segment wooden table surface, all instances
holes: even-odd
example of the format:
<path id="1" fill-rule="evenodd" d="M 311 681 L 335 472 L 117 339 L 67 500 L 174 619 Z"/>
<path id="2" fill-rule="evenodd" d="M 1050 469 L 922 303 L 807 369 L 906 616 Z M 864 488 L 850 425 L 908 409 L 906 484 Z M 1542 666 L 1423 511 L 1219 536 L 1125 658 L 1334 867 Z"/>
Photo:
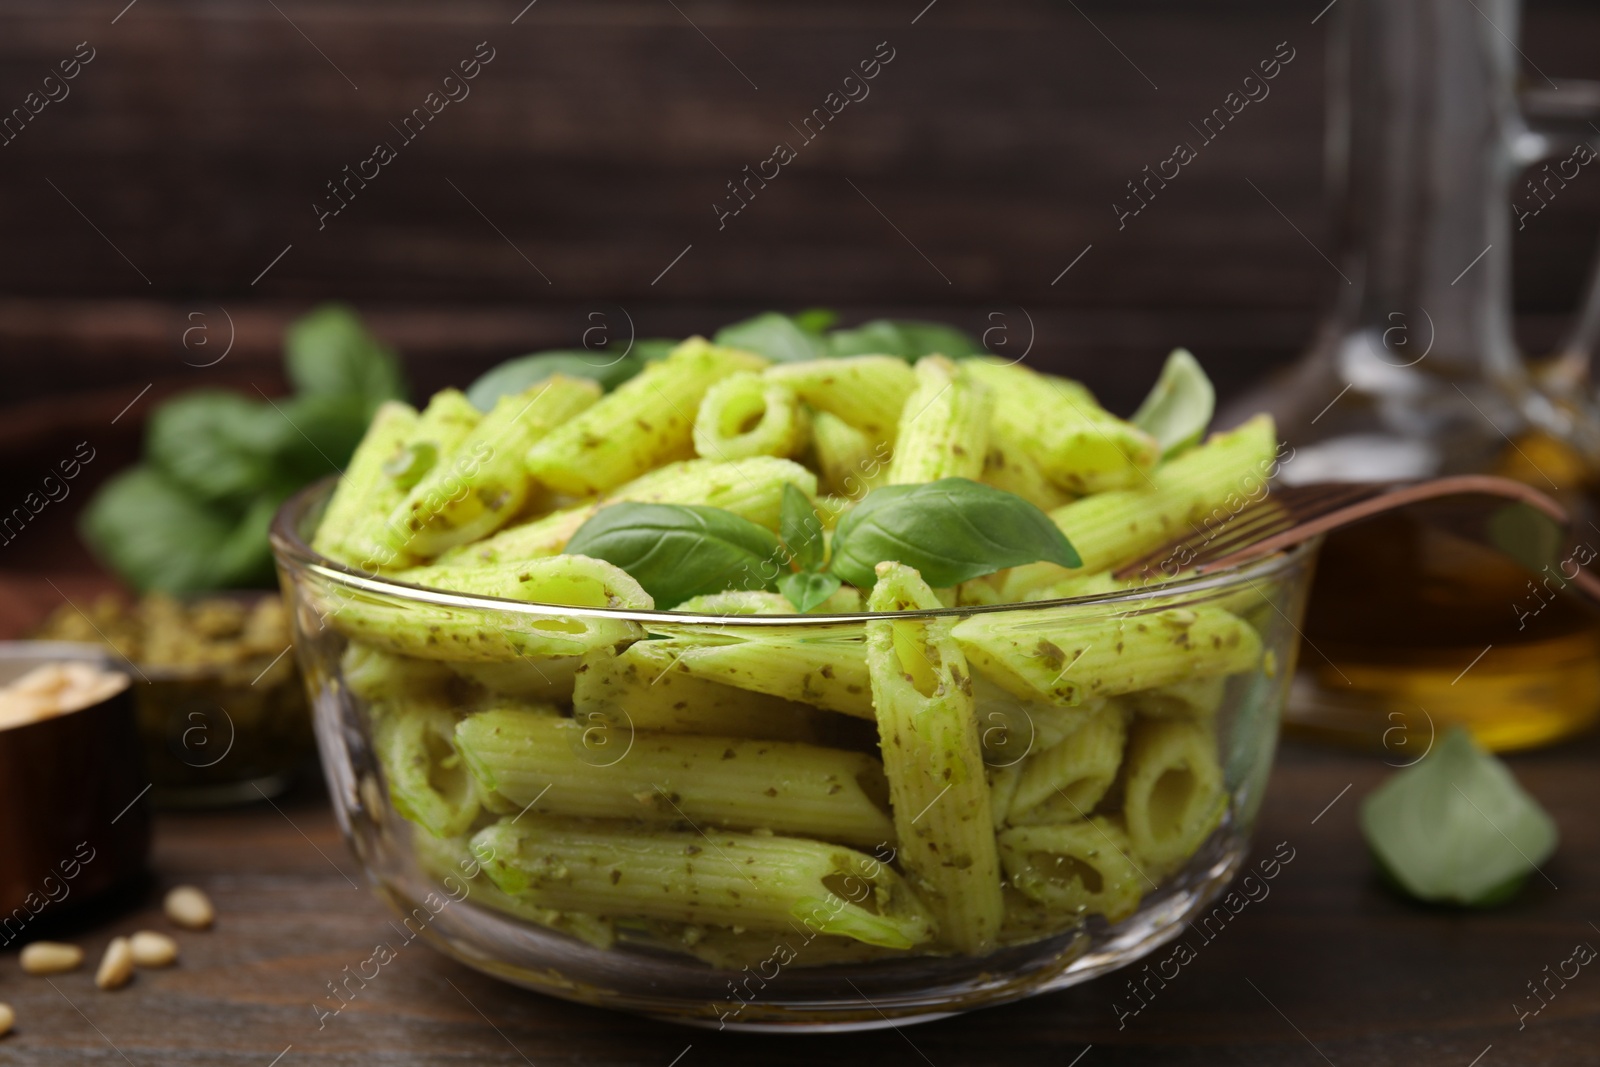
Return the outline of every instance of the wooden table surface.
<path id="1" fill-rule="evenodd" d="M 17 1009 L 17 1032 L 0 1041 L 0 1064 L 426 1064 L 633 1064 L 655 1067 L 817 1062 L 932 1065 L 1015 1063 L 1092 1067 L 1120 1064 L 1563 1065 L 1600 1062 L 1600 974 L 1581 972 L 1520 1027 L 1514 1004 L 1533 1005 L 1526 983 L 1544 978 L 1582 942 L 1600 943 L 1600 827 L 1595 818 L 1600 737 L 1514 759 L 1515 772 L 1559 822 L 1564 840 L 1556 856 L 1509 907 L 1480 913 L 1427 909 L 1400 902 L 1377 883 L 1356 824 L 1359 800 L 1391 771 L 1378 758 L 1285 744 L 1256 835 L 1260 856 L 1285 841 L 1295 852 L 1264 898 L 1250 904 L 1121 1029 L 1112 1001 L 1131 1007 L 1124 972 L 1049 996 L 929 1024 L 851 1035 L 749 1035 L 691 1029 L 548 999 L 484 977 L 418 943 L 408 947 L 339 1014 L 320 1026 L 315 1005 L 344 966 L 357 964 L 394 931 L 338 833 L 321 787 L 309 781 L 273 806 L 160 816 L 148 892 L 72 932 L 94 960 L 112 935 L 163 924 L 158 905 L 161 888 L 186 881 L 206 888 L 220 916 L 209 933 L 179 932 L 183 958 L 174 970 L 143 972 L 121 992 L 98 992 L 87 969 L 47 982 L 22 975 L 14 953 L 0 954 L 0 998 Z"/>

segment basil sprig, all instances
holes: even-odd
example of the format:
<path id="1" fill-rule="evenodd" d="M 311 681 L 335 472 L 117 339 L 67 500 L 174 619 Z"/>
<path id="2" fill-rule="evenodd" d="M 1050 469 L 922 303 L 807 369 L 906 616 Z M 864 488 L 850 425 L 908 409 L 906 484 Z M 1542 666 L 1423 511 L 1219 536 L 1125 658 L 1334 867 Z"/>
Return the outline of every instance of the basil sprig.
<path id="1" fill-rule="evenodd" d="M 662 606 L 676 605 L 696 596 L 728 590 L 778 590 L 802 613 L 821 605 L 845 582 L 864 590 L 872 587 L 879 562 L 897 561 L 917 569 L 932 587 L 947 587 L 1009 567 L 1043 560 L 1071 568 L 1082 566 L 1078 553 L 1046 514 L 1019 496 L 966 479 L 948 478 L 932 483 L 885 487 L 871 492 L 836 526 L 829 560 L 822 524 L 806 494 L 791 483 L 784 487 L 780 513 L 781 541 L 768 530 L 734 513 L 708 506 L 622 502 L 601 508 L 569 541 L 565 551 L 608 561 L 626 571 Z"/>
<path id="2" fill-rule="evenodd" d="M 831 571 L 862 590 L 874 585 L 876 564 L 892 560 L 915 568 L 932 588 L 948 587 L 1013 566 L 1046 560 L 1071 569 L 1083 565 L 1079 555 L 1055 523 L 1036 506 L 1014 494 L 967 479 L 947 478 L 929 483 L 893 486 L 873 490 L 840 521 L 834 534 Z"/>
<path id="3" fill-rule="evenodd" d="M 799 612 L 808 612 L 828 599 L 843 584 L 839 576 L 822 571 L 826 553 L 822 524 L 809 499 L 792 483 L 786 483 L 783 490 L 780 517 L 780 532 L 796 569 L 779 577 L 777 587 Z"/>
<path id="4" fill-rule="evenodd" d="M 565 551 L 604 560 L 629 573 L 652 597 L 657 605 L 672 606 L 699 595 L 728 590 L 772 590 L 781 571 L 782 548 L 772 532 L 732 512 L 709 506 L 622 502 L 602 508 L 573 535 Z"/>
<path id="5" fill-rule="evenodd" d="M 1182 347 L 1171 352 L 1156 383 L 1132 418 L 1132 422 L 1155 438 L 1161 446 L 1163 458 L 1168 458 L 1187 449 L 1200 441 L 1213 416 L 1215 404 L 1214 387 L 1193 355 Z"/>
<path id="6" fill-rule="evenodd" d="M 1432 754 L 1394 776 L 1367 798 L 1361 809 L 1361 824 L 1365 837 L 1386 873 L 1407 893 L 1421 900 L 1487 907 L 1510 899 L 1532 872 L 1554 852 L 1559 834 L 1552 818 L 1522 789 L 1504 763 L 1480 749 L 1463 729 L 1456 727 L 1446 735 Z"/>

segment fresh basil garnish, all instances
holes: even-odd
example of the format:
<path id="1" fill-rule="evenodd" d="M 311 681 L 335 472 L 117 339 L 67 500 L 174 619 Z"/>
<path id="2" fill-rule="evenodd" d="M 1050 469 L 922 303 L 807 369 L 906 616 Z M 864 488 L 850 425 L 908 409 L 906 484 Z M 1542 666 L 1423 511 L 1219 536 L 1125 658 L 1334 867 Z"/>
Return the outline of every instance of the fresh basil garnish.
<path id="1" fill-rule="evenodd" d="M 1430 756 L 1390 778 L 1363 802 L 1360 819 L 1365 838 L 1385 870 L 1406 893 L 1423 900 L 1484 907 L 1506 901 L 1555 849 L 1559 833 L 1552 818 L 1522 789 L 1504 763 L 1479 748 L 1463 728 L 1454 727 Z"/>
<path id="2" fill-rule="evenodd" d="M 968 479 L 948 478 L 930 483 L 883 487 L 868 494 L 839 522 L 833 537 L 831 570 L 845 581 L 864 590 L 874 585 L 876 564 L 893 560 L 915 568 L 931 587 L 947 587 L 1006 568 L 1043 560 L 1074 569 L 1083 562 L 1064 534 L 1044 512 L 1019 496 Z"/>
<path id="3" fill-rule="evenodd" d="M 1200 441 L 1211 421 L 1215 405 L 1215 389 L 1198 362 L 1187 349 L 1177 348 L 1170 354 L 1156 383 L 1132 418 L 1134 424 L 1155 438 L 1161 446 L 1163 458 L 1187 449 Z"/>
<path id="4" fill-rule="evenodd" d="M 842 581 L 836 574 L 811 571 L 785 573 L 777 580 L 778 589 L 800 613 L 808 612 L 824 602 L 841 587 Z"/>
<path id="5" fill-rule="evenodd" d="M 735 589 L 772 591 L 781 572 L 782 548 L 772 532 L 734 513 L 709 506 L 621 502 L 604 507 L 580 527 L 568 543 L 564 551 L 608 561 L 631 575 L 652 597 L 658 606 L 669 607 L 699 595 Z"/>
<path id="6" fill-rule="evenodd" d="M 947 325 L 913 320 L 896 320 L 880 319 L 866 322 L 856 327 L 831 331 L 827 338 L 830 354 L 838 357 L 873 354 L 898 356 L 913 361 L 925 355 L 939 354 L 954 358 L 985 354 L 982 346 L 966 332 Z"/>
<path id="7" fill-rule="evenodd" d="M 780 519 L 780 534 L 796 565 L 802 571 L 818 570 L 822 564 L 825 552 L 822 523 L 806 494 L 791 482 L 784 484 L 781 500 Z"/>

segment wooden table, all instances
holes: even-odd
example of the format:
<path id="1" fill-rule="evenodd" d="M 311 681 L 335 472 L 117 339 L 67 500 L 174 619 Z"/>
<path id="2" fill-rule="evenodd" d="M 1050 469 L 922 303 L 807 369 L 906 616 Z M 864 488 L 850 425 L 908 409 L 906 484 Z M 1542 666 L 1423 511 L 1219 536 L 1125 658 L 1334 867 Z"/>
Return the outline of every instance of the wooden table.
<path id="1" fill-rule="evenodd" d="M 1285 744 L 1257 836 L 1260 856 L 1284 841 L 1295 852 L 1264 898 L 1250 904 L 1158 993 L 1120 1029 L 1113 1001 L 1129 1008 L 1125 973 L 1029 1001 L 934 1023 L 847 1036 L 763 1036 L 690 1029 L 546 999 L 477 974 L 420 944 L 409 946 L 342 1013 L 319 1028 L 315 1002 L 327 995 L 326 983 L 392 936 L 385 913 L 341 841 L 322 791 L 310 782 L 273 806 L 160 817 L 149 892 L 73 934 L 94 959 L 111 935 L 163 924 L 158 911 L 160 888 L 185 881 L 204 886 L 218 906 L 220 919 L 212 933 L 179 933 L 183 957 L 175 970 L 141 973 L 130 987 L 114 993 L 96 991 L 88 969 L 46 982 L 22 975 L 13 954 L 0 956 L 0 998 L 16 1007 L 18 1030 L 0 1043 L 0 1064 L 420 1064 L 633 1064 L 656 1067 L 828 1062 L 949 1066 L 973 1064 L 1246 1064 L 1565 1065 L 1600 1062 L 1600 974 L 1582 971 L 1520 1030 L 1513 1003 L 1530 1004 L 1527 984 L 1569 956 L 1577 942 L 1600 943 L 1600 828 L 1595 819 L 1600 737 L 1552 751 L 1514 757 L 1515 772 L 1559 822 L 1565 840 L 1556 856 L 1510 907 L 1482 913 L 1427 909 L 1400 902 L 1378 884 L 1356 826 L 1358 803 L 1390 770 L 1374 758 Z"/>

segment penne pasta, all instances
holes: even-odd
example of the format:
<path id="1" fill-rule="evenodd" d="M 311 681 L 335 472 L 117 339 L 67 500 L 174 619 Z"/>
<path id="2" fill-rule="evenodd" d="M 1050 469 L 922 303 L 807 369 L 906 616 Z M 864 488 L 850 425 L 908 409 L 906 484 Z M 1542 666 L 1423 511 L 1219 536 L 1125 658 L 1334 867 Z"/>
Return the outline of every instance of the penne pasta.
<path id="1" fill-rule="evenodd" d="M 1152 718 L 1186 718 L 1198 720 L 1213 719 L 1223 703 L 1227 682 L 1221 675 L 1178 682 L 1157 688 L 1128 693 L 1118 698 L 1123 705 L 1137 714 Z"/>
<path id="2" fill-rule="evenodd" d="M 636 639 L 642 634 L 635 623 L 591 615 L 532 614 L 465 607 L 401 603 L 360 593 L 348 593 L 323 612 L 329 623 L 347 636 L 384 651 L 431 660 L 474 662 L 501 662 L 525 657 L 570 656 Z M 629 575 L 610 564 L 586 557 L 565 555 L 513 565 L 480 568 L 422 567 L 405 572 L 409 580 L 430 583 L 433 587 L 465 593 L 575 607 L 651 608 L 651 599 Z"/>
<path id="3" fill-rule="evenodd" d="M 441 566 L 481 566 L 499 563 L 512 563 L 561 554 L 569 540 L 595 512 L 596 504 L 582 504 L 558 510 L 539 518 L 504 529 L 483 540 L 457 546 L 441 554 L 434 563 Z"/>
<path id="4" fill-rule="evenodd" d="M 399 813 L 436 837 L 449 837 L 465 833 L 480 813 L 478 792 L 453 743 L 457 717 L 447 706 L 407 700 L 389 705 L 377 719 L 374 731 L 374 748 L 385 777 L 393 805 Z"/>
<path id="5" fill-rule="evenodd" d="M 352 640 L 340 659 L 340 677 L 345 687 L 356 696 L 370 704 L 376 705 L 408 698 L 416 699 L 443 700 L 455 675 L 441 663 L 395 655 Z"/>
<path id="6" fill-rule="evenodd" d="M 606 825 L 559 822 L 531 816 L 514 823 L 507 819 L 476 834 L 472 847 L 498 888 L 524 901 L 551 908 L 760 929 L 790 929 L 791 924 L 888 948 L 907 949 L 932 940 L 935 925 L 927 910 L 897 873 L 876 859 L 843 846 L 795 838 L 728 832 L 634 832 Z"/>
<path id="7" fill-rule="evenodd" d="M 360 562 L 352 558 L 346 542 L 367 516 L 374 513 L 387 514 L 399 500 L 399 490 L 394 488 L 394 477 L 385 471 L 402 453 L 418 422 L 418 413 L 407 404 L 389 400 L 379 406 L 365 434 L 352 455 L 324 511 L 312 541 L 313 549 L 331 558 L 351 564 Z"/>
<path id="8" fill-rule="evenodd" d="M 1064 823 L 1087 818 L 1111 788 L 1121 764 L 1127 731 L 1121 711 L 1115 707 L 1084 709 L 1086 721 L 1061 741 L 1032 755 L 1026 763 L 1007 817 L 1012 824 Z"/>
<path id="9" fill-rule="evenodd" d="M 916 363 L 917 388 L 906 401 L 898 428 L 894 454 L 888 469 L 887 484 L 904 484 L 928 482 L 948 477 L 977 479 L 982 473 L 989 442 L 989 414 L 992 403 L 985 386 L 965 374 L 953 361 L 941 356 L 925 356 Z"/>
<path id="10" fill-rule="evenodd" d="M 841 418 L 825 411 L 815 412 L 812 422 L 812 446 L 822 483 L 829 491 L 854 500 L 884 481 L 888 471 L 891 448 L 885 441 L 876 441 Z M 843 509 L 828 509 L 836 513 Z"/>
<path id="11" fill-rule="evenodd" d="M 1084 387 L 1073 381 L 1036 373 L 1021 365 L 981 357 L 964 362 L 967 373 L 1005 401 L 996 405 L 993 416 L 1003 439 L 1017 443 L 1057 487 L 1074 493 L 1087 494 L 1142 485 L 1161 454 L 1158 441 L 1138 428 L 1107 413 Z"/>
<path id="12" fill-rule="evenodd" d="M 684 636 L 659 642 L 660 652 L 675 657 L 675 669 L 695 677 L 867 719 L 875 718 L 864 643 L 854 635 L 839 633 L 813 637 L 800 632 L 786 633 L 728 634 L 711 641 L 692 631 Z"/>
<path id="13" fill-rule="evenodd" d="M 809 498 L 816 496 L 817 476 L 798 463 L 776 457 L 756 456 L 729 462 L 712 459 L 689 460 L 670 464 L 618 487 L 606 499 L 606 503 L 623 500 L 651 503 L 700 504 L 722 508 L 774 531 L 778 528 L 784 485 L 793 484 Z"/>
<path id="14" fill-rule="evenodd" d="M 997 832 L 1005 826 L 1007 817 L 1023 773 L 1023 766 L 1020 762 L 1001 766 L 990 765 L 986 770 L 991 800 L 990 804 L 993 826 Z"/>
<path id="15" fill-rule="evenodd" d="M 1131 845 L 1136 856 L 1163 876 L 1194 853 L 1220 821 L 1227 807 L 1222 775 L 1215 752 L 1215 739 L 1206 727 L 1180 720 L 1141 720 L 1137 722 L 1128 742 L 1122 797 L 1122 808 Z"/>
<path id="16" fill-rule="evenodd" d="M 1133 858 L 1128 837 L 1113 819 L 1098 816 L 1064 825 L 1013 827 L 998 834 L 998 849 L 1011 884 L 1022 893 L 1060 915 L 1074 917 L 1098 914 L 1114 924 L 1136 911 L 1146 880 Z"/>
<path id="17" fill-rule="evenodd" d="M 950 633 L 949 619 L 871 619 L 866 624 L 871 687 L 900 847 L 899 859 L 918 892 L 938 920 L 940 940 L 965 953 L 979 954 L 996 944 L 1003 908 L 990 801 L 966 661 Z M 887 562 L 878 566 L 878 581 L 868 602 L 871 612 L 897 612 L 938 606 L 938 602 L 914 569 Z"/>
<path id="18" fill-rule="evenodd" d="M 1041 619 L 1018 618 L 1007 614 L 974 615 L 955 625 L 954 635 L 977 671 L 1016 696 L 1074 706 L 1088 700 L 1200 678 L 1236 673 L 1254 668 L 1261 659 L 1262 641 L 1250 625 L 1221 609 L 1204 605 L 1192 608 L 1174 608 L 1141 614 L 1078 620 L 1056 613 Z"/>
<path id="19" fill-rule="evenodd" d="M 677 346 L 667 358 L 653 363 L 592 406 L 538 442 L 526 453 L 527 470 L 540 482 L 557 491 L 580 497 L 605 493 L 665 463 L 692 456 L 694 415 L 707 391 L 716 382 L 736 372 L 760 370 L 767 361 L 748 352 L 716 346 L 696 336 Z"/>
<path id="20" fill-rule="evenodd" d="M 902 411 L 916 386 L 916 376 L 904 360 L 893 356 L 868 355 L 776 364 L 763 371 L 764 378 L 786 385 L 816 412 L 829 414 L 861 432 L 871 445 L 894 442 Z"/>
<path id="21" fill-rule="evenodd" d="M 756 739 L 806 741 L 817 739 L 812 717 L 820 714 L 804 704 L 728 686 L 678 669 L 678 654 L 663 641 L 638 641 L 619 654 L 606 647 L 586 654 L 576 672 L 573 695 L 573 718 L 589 729 L 594 746 L 614 743 L 620 750 L 637 731 L 736 736 Z"/>
<path id="22" fill-rule="evenodd" d="M 1074 572 L 1046 562 L 1012 569 L 1002 587 L 1007 600 L 1019 600 L 1035 588 L 1088 572 L 1117 569 L 1135 561 L 1181 535 L 1200 528 L 1231 499 L 1237 503 L 1266 492 L 1277 449 L 1274 425 L 1269 416 L 1260 415 L 1157 467 L 1141 487 L 1100 493 L 1069 503 L 1049 514 L 1070 539 L 1083 561 L 1082 569 Z M 1158 568 L 1173 577 L 1186 561 L 1176 558 Z"/>
<path id="23" fill-rule="evenodd" d="M 792 389 L 781 382 L 765 378 L 752 372 L 738 372 L 715 383 L 701 400 L 694 424 L 694 448 L 701 457 L 728 460 L 757 456 L 789 457 L 802 452 L 809 440 L 809 415 Z"/>
<path id="24" fill-rule="evenodd" d="M 415 564 L 416 556 L 406 549 L 393 547 L 404 542 L 403 533 L 391 527 L 392 516 L 409 491 L 439 464 L 440 458 L 450 455 L 481 421 L 481 412 L 457 389 L 445 389 L 433 396 L 392 458 L 395 465 L 386 470 L 380 467 L 378 480 L 371 486 L 365 516 L 351 525 L 345 541 L 346 561 L 364 571 L 379 572 Z"/>
<path id="25" fill-rule="evenodd" d="M 894 826 L 885 813 L 886 792 L 880 763 L 867 755 L 799 743 L 678 734 L 637 733 L 625 753 L 590 749 L 590 729 L 579 721 L 497 709 L 472 715 L 456 726 L 455 742 L 481 791 L 498 795 L 517 809 L 537 814 L 625 820 L 667 827 L 693 826 L 772 831 L 864 846 L 893 841 Z"/>
<path id="26" fill-rule="evenodd" d="M 1013 421 L 991 416 L 988 444 L 980 479 L 987 484 L 1012 493 L 1047 511 L 1063 505 L 1072 499 L 1071 495 L 1052 482 L 1035 456 L 1034 452 Z M 993 409 L 1005 410 L 1000 397 L 992 399 Z"/>
<path id="27" fill-rule="evenodd" d="M 600 397 L 599 385 L 589 380 L 554 375 L 517 394 L 504 396 L 455 449 L 440 459 L 393 510 L 388 526 L 388 547 L 414 558 L 431 558 L 450 548 L 482 538 L 510 521 L 525 505 L 532 486 L 522 460 L 527 449 L 595 403 Z"/>

